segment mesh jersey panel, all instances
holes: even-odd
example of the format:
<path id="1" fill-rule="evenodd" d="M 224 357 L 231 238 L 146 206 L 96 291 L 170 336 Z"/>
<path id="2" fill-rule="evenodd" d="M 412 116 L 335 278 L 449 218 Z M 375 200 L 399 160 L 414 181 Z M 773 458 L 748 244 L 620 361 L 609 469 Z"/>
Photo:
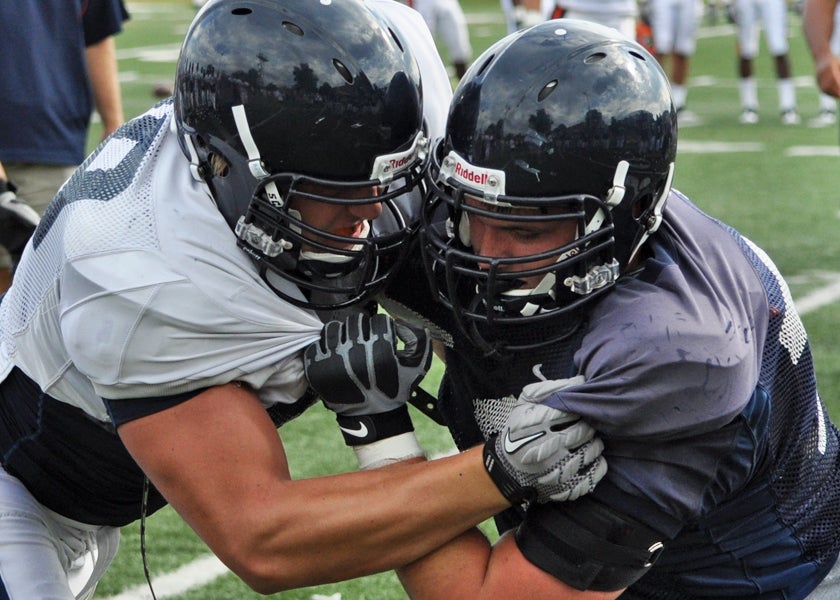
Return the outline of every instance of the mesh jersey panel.
<path id="1" fill-rule="evenodd" d="M 822 563 L 836 555 L 840 547 L 840 494 L 836 492 L 840 457 L 838 450 L 838 429 L 830 421 L 825 407 L 818 394 L 813 369 L 813 359 L 805 330 L 793 304 L 789 289 L 764 253 L 732 230 L 767 290 L 771 308 L 769 333 L 762 360 L 760 383 L 768 392 L 772 402 L 769 458 L 771 462 L 769 480 L 781 518 L 796 530 L 806 559 Z"/>
<path id="2" fill-rule="evenodd" d="M 33 245 L 39 249 L 16 276 L 16 282 L 24 288 L 3 303 L 4 328 L 0 329 L 0 339 L 12 352 L 15 345 L 13 336 L 29 323 L 32 313 L 41 304 L 64 262 L 85 254 L 88 250 L 88 241 L 96 240 L 97 250 L 156 247 L 158 234 L 154 229 L 155 220 L 147 214 L 125 215 L 139 210 L 148 211 L 153 203 L 135 201 L 139 195 L 151 196 L 152 177 L 142 177 L 144 164 L 152 157 L 147 151 L 165 131 L 166 112 L 162 109 L 171 99 L 158 104 L 161 110 L 153 110 L 127 123 L 112 135 L 112 140 L 120 142 L 100 145 L 64 185 L 45 213 L 33 238 Z M 64 229 L 70 236 L 47 236 L 53 225 L 63 218 L 87 225 Z M 138 184 L 132 197 L 126 202 L 120 202 L 121 195 L 136 178 Z M 35 271 L 29 275 L 26 270 Z"/>

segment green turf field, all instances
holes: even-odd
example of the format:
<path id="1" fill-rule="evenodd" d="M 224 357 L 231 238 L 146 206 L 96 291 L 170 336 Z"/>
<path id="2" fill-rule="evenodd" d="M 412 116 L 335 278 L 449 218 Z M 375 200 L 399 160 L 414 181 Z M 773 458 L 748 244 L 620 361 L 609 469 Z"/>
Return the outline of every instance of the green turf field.
<path id="1" fill-rule="evenodd" d="M 815 353 L 821 391 L 836 421 L 840 419 L 840 343 L 836 334 L 840 316 L 840 165 L 837 126 L 813 130 L 804 124 L 817 113 L 817 93 L 813 84 L 812 65 L 802 37 L 797 16 L 791 23 L 791 53 L 803 125 L 784 128 L 779 122 L 772 66 L 764 45 L 755 69 L 760 82 L 761 120 L 757 126 L 738 125 L 739 109 L 735 73 L 736 63 L 733 30 L 725 23 L 703 25 L 689 85 L 688 107 L 702 119 L 702 125 L 681 129 L 675 185 L 704 209 L 735 226 L 769 252 L 791 284 L 795 300 L 799 301 Z M 194 12 L 189 0 L 126 2 L 133 17 L 117 41 L 126 117 L 134 117 L 155 102 L 152 86 L 171 83 L 179 43 Z M 207 557 L 208 550 L 169 508 L 147 520 L 147 554 L 158 597 L 197 600 L 244 600 L 258 597 L 230 574 L 215 577 L 214 563 L 192 562 Z M 346 450 L 330 415 L 318 406 L 281 430 L 295 477 L 305 477 L 353 469 L 353 454 Z M 131 600 L 152 597 L 145 586 L 140 551 L 139 525 L 125 527 L 121 549 L 112 568 L 100 585 L 96 598 Z M 283 593 L 273 597 L 289 600 L 394 600 L 406 598 L 392 572 L 342 583 Z M 462 0 L 476 55 L 505 33 L 497 0 Z M 446 452 L 452 447 L 446 432 L 415 412 L 415 421 L 422 444 L 431 452 Z M 431 373 L 427 387 L 433 390 L 439 371 Z M 93 127 L 91 145 L 99 137 L 98 127 Z M 195 583 L 203 574 L 209 582 Z"/>

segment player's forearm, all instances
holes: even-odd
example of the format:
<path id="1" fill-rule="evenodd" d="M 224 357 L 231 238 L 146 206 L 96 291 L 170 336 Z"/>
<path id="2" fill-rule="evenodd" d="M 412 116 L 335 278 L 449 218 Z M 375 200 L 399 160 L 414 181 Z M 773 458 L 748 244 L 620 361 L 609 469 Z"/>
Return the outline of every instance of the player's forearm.
<path id="1" fill-rule="evenodd" d="M 119 82 L 115 42 L 112 36 L 86 48 L 86 56 L 91 87 L 94 97 L 94 102 L 103 124 L 103 138 L 111 133 L 123 123 L 124 115 L 121 92 Z"/>
<path id="2" fill-rule="evenodd" d="M 804 34 L 809 47 L 817 65 L 831 56 L 830 41 L 834 26 L 833 14 L 836 3 L 834 0 L 809 0 L 805 6 L 802 24 Z"/>
<path id="3" fill-rule="evenodd" d="M 259 591 L 272 593 L 280 590 L 352 578 L 397 567 L 424 556 L 461 533 L 509 506 L 485 472 L 479 448 L 456 456 L 433 461 L 394 465 L 383 469 L 325 478 L 288 482 L 277 500 L 282 505 L 263 547 L 254 549 L 242 567 L 248 571 L 248 583 Z"/>

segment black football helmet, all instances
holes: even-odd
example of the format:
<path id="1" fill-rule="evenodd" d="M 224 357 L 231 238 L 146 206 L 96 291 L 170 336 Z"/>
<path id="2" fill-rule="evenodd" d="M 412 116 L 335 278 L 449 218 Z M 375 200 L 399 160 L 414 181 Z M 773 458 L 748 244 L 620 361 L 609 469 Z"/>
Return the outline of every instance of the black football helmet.
<path id="1" fill-rule="evenodd" d="M 561 326 L 556 338 L 546 334 L 539 343 L 522 341 L 520 324 L 547 321 L 546 325 L 579 321 L 568 317 L 604 294 L 624 272 L 646 238 L 658 228 L 672 179 L 677 143 L 677 119 L 667 77 L 652 55 L 614 30 L 589 22 L 558 18 L 506 37 L 481 54 L 458 84 L 450 109 L 445 137 L 435 146 L 427 177 L 431 193 L 423 207 L 422 241 L 424 262 L 437 298 L 452 309 L 465 332 L 489 352 L 504 346 L 513 350 L 551 342 L 569 333 Z M 478 256 L 471 248 L 470 217 L 476 215 L 513 222 L 575 222 L 577 238 L 551 251 L 519 257 Z M 523 277 L 539 284 L 524 285 Z M 528 267 L 541 260 L 539 269 Z"/>
<path id="2" fill-rule="evenodd" d="M 185 36 L 177 67 L 174 100 L 174 117 L 180 142 L 196 179 L 206 182 L 219 209 L 238 239 L 238 245 L 253 257 L 269 285 L 288 302 L 315 309 L 335 309 L 360 302 L 377 291 L 404 255 L 409 235 L 418 226 L 417 187 L 427 163 L 428 143 L 423 131 L 420 74 L 415 60 L 402 38 L 362 0 L 212 0 L 199 11 Z M 322 230 L 305 223 L 293 205 L 297 197 L 337 205 L 382 204 L 381 216 L 360 226 L 363 234 Z M 318 193 L 324 186 L 331 190 L 329 194 Z"/>

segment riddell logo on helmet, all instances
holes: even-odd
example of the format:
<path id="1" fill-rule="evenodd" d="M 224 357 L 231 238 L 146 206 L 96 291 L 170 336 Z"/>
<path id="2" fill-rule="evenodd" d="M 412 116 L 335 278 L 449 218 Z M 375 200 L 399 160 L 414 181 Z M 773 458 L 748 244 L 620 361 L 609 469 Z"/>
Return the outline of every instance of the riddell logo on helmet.
<path id="1" fill-rule="evenodd" d="M 451 151 L 443 160 L 440 169 L 440 175 L 443 179 L 451 178 L 469 187 L 482 190 L 486 201 L 495 201 L 496 196 L 505 195 L 505 172 L 497 169 L 477 167 L 462 159 L 455 151 Z"/>
<path id="2" fill-rule="evenodd" d="M 416 153 L 412 151 L 412 153 L 402 158 L 396 159 L 390 159 L 390 165 L 392 169 L 399 169 L 403 167 L 415 158 Z"/>
<path id="3" fill-rule="evenodd" d="M 483 186 L 487 183 L 488 175 L 486 172 L 482 172 L 469 168 L 459 161 L 455 166 L 454 173 L 457 178 L 473 183 Z"/>

